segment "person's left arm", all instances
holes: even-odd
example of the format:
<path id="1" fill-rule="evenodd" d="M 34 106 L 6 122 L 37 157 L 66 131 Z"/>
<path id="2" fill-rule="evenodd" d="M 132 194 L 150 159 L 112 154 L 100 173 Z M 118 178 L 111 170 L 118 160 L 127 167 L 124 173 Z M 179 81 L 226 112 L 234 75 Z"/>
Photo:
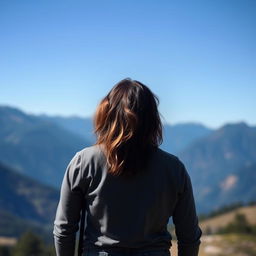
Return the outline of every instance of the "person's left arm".
<path id="1" fill-rule="evenodd" d="M 80 218 L 83 202 L 85 199 L 86 186 L 86 182 L 83 176 L 82 169 L 82 156 L 79 150 L 73 157 L 70 161 L 66 169 L 61 186 L 59 203 L 58 204 L 55 218 L 54 223 L 53 233 L 54 237 L 54 243 L 57 256 L 73 256 L 75 252 L 76 234 L 79 228 L 79 224 Z"/>

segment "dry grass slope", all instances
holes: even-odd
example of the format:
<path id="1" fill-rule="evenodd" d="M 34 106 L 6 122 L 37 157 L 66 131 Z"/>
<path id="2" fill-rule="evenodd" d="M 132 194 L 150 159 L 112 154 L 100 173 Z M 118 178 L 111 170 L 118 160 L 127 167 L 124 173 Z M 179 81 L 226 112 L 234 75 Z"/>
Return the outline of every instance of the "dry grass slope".
<path id="1" fill-rule="evenodd" d="M 221 227 L 222 227 L 233 221 L 234 218 L 236 213 L 241 213 L 245 215 L 249 223 L 255 225 L 256 223 L 256 205 L 252 206 L 249 206 L 241 207 L 230 212 L 226 213 L 220 215 L 200 222 L 200 226 L 203 232 L 203 233 L 209 228 L 214 232 Z"/>

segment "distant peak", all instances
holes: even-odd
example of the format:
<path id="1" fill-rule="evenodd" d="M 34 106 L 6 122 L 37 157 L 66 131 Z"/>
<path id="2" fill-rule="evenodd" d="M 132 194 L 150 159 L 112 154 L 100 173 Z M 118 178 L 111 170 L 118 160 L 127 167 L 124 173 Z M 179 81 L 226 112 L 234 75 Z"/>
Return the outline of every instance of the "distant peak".
<path id="1" fill-rule="evenodd" d="M 231 128 L 236 127 L 247 128 L 250 126 L 244 121 L 240 121 L 238 122 L 228 123 L 223 125 L 221 128 Z"/>

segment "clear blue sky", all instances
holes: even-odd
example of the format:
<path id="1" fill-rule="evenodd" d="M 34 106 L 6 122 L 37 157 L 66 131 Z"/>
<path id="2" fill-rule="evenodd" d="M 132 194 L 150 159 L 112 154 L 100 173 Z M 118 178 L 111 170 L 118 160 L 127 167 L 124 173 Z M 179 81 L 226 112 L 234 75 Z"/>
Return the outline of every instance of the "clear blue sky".
<path id="1" fill-rule="evenodd" d="M 216 128 L 228 122 L 245 121 L 252 125 L 256 124 L 256 1 L 242 0 L 162 1 L 111 1 L 77 1 L 55 1 L 49 0 L 34 1 L 19 0 L 15 1 L 1 0 L 0 5 L 0 103 L 18 107 L 27 112 L 37 114 L 41 113 L 67 115 L 92 116 L 100 100 L 116 82 L 128 76 L 147 84 L 160 100 L 159 109 L 165 120 L 171 124 L 190 121 L 200 122 L 210 127 Z"/>

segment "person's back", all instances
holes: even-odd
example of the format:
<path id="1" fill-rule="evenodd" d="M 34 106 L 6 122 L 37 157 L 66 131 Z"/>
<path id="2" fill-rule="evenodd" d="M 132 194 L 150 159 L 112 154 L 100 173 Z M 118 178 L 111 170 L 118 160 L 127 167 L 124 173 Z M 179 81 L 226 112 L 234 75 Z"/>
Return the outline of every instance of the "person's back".
<path id="1" fill-rule="evenodd" d="M 63 256 L 74 255 L 75 235 L 78 229 L 81 208 L 84 200 L 86 211 L 86 221 L 84 237 L 84 256 L 96 255 L 89 252 L 106 252 L 113 252 L 120 253 L 114 255 L 122 255 L 126 252 L 135 253 L 156 251 L 166 253 L 158 255 L 169 255 L 172 237 L 167 230 L 168 219 L 172 216 L 178 241 L 179 250 L 179 256 L 184 255 L 193 256 L 198 254 L 200 239 L 202 232 L 198 225 L 192 187 L 189 175 L 183 163 L 178 157 L 155 146 L 147 145 L 147 161 L 143 161 L 144 167 L 137 172 L 131 172 L 127 175 L 113 175 L 109 170 L 109 165 L 106 149 L 101 142 L 77 152 L 68 165 L 62 184 L 60 201 L 58 207 L 54 224 L 54 236 L 57 255 Z"/>

